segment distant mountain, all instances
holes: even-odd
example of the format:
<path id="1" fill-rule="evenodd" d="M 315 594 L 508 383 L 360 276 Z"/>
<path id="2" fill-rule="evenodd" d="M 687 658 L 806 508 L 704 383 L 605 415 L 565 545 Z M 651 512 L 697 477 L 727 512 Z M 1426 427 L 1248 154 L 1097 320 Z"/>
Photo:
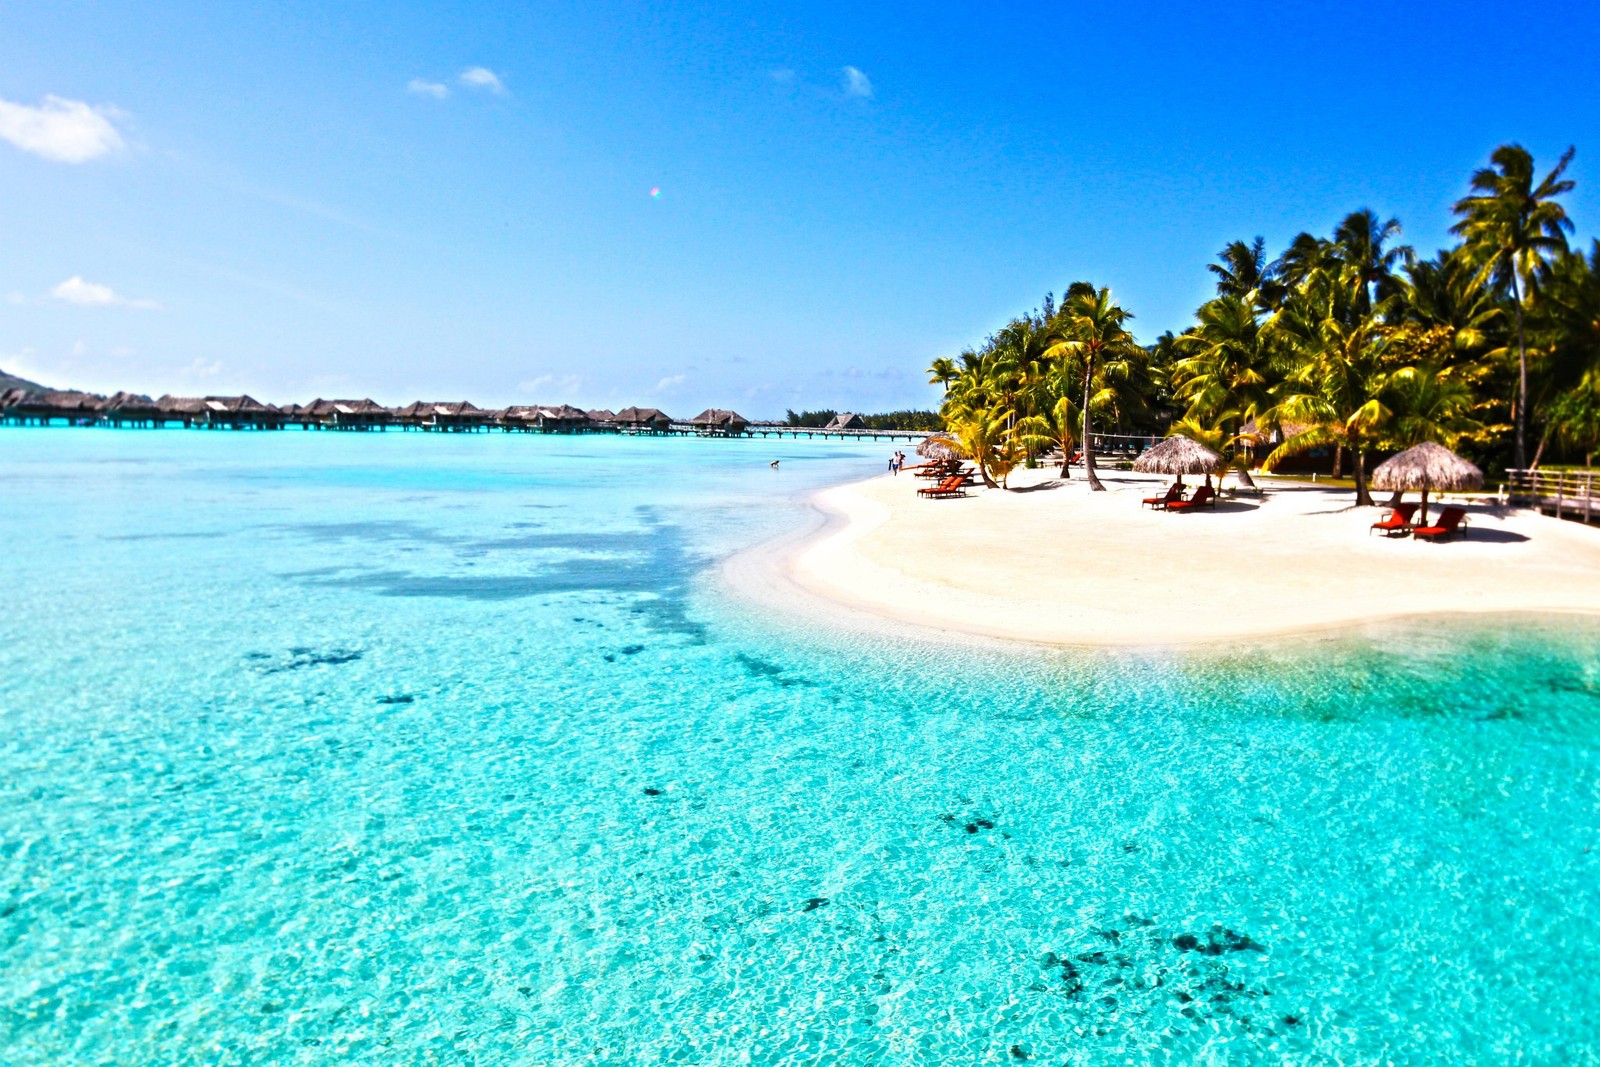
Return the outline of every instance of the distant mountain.
<path id="1" fill-rule="evenodd" d="M 0 368 L 0 393 L 16 388 L 25 389 L 40 392 L 50 391 L 50 388 L 35 382 L 12 375 Z"/>

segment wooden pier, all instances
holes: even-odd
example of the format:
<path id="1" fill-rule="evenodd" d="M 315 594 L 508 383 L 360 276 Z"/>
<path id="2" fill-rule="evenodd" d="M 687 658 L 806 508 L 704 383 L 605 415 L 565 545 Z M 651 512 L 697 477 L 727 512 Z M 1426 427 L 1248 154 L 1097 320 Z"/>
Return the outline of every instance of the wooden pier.
<path id="1" fill-rule="evenodd" d="M 1510 504 L 1531 507 L 1559 518 L 1590 523 L 1600 516 L 1600 470 L 1592 469 L 1551 470 L 1547 469 L 1516 470 L 1507 470 L 1507 494 Z"/>

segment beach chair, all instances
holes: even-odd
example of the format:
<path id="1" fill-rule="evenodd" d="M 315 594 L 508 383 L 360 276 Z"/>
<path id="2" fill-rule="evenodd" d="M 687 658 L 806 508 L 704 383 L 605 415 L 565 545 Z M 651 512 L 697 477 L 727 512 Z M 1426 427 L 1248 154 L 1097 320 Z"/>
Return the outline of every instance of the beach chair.
<path id="1" fill-rule="evenodd" d="M 952 496 L 966 496 L 965 486 L 966 482 L 965 476 L 955 475 L 945 479 L 935 486 L 921 488 L 917 490 L 918 495 L 930 498 L 940 498 Z"/>
<path id="2" fill-rule="evenodd" d="M 1402 503 L 1391 510 L 1390 514 L 1382 520 L 1372 524 L 1369 530 L 1369 536 L 1372 531 L 1383 531 L 1387 537 L 1404 536 L 1412 531 L 1411 519 L 1418 505 L 1414 503 Z"/>
<path id="3" fill-rule="evenodd" d="M 1441 540 L 1462 532 L 1462 528 L 1466 525 L 1465 509 L 1457 506 L 1444 507 L 1438 516 L 1437 525 L 1417 527 L 1412 530 L 1412 537 L 1434 541 Z"/>
<path id="4" fill-rule="evenodd" d="M 1174 483 L 1162 496 L 1143 498 L 1142 504 L 1158 510 L 1166 508 L 1173 504 L 1182 500 L 1185 489 L 1182 485 Z"/>
<path id="5" fill-rule="evenodd" d="M 1202 506 L 1210 506 L 1215 508 L 1215 495 L 1210 485 L 1202 485 L 1195 492 L 1192 498 L 1185 500 L 1179 500 L 1167 504 L 1165 510 L 1172 512 L 1192 511 Z"/>

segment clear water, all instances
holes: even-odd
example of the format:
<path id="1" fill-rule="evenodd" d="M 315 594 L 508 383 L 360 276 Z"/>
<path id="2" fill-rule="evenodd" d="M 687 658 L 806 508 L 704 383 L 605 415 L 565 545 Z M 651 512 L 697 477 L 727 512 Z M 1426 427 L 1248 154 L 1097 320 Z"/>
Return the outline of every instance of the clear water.
<path id="1" fill-rule="evenodd" d="M 11 429 L 0 432 L 4 609 L 0 614 L 0 1060 L 7 1064 L 385 1064 L 1572 1063 L 1600 1063 L 1600 655 L 1600 625 L 1576 619 L 1387 626 L 1236 648 L 1104 653 L 963 650 L 905 638 L 829 634 L 729 601 L 710 567 L 722 555 L 805 521 L 796 493 L 879 468 L 888 446 L 760 442 Z"/>

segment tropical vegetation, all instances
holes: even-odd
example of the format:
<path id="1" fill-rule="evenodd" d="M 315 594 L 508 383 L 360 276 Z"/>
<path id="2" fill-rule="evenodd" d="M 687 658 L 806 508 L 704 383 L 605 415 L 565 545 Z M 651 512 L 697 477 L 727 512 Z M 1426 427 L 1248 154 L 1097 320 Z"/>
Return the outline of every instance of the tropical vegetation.
<path id="1" fill-rule="evenodd" d="M 1493 471 L 1565 460 L 1589 463 L 1600 449 L 1600 240 L 1578 249 L 1562 198 L 1572 191 L 1570 149 L 1543 175 L 1528 150 L 1510 143 L 1496 149 L 1454 206 L 1456 245 L 1425 257 L 1401 242 L 1402 223 L 1364 208 L 1347 214 L 1324 237 L 1303 231 L 1274 259 L 1262 238 L 1230 242 L 1209 266 L 1216 294 L 1197 309 L 1190 327 L 1141 346 L 1131 333 L 1134 316 L 1107 288 L 1082 280 L 1000 327 L 979 346 L 931 362 L 929 380 L 943 389 L 942 424 L 987 484 L 1006 485 L 1010 472 L 1050 456 L 1064 478 L 1076 463 L 1096 490 L 1096 447 L 1179 432 L 1213 448 L 1247 481 L 1252 467 L 1270 471 L 1314 460 L 1354 479 L 1358 504 L 1371 503 L 1367 474 L 1378 455 L 1426 441 L 1440 442 Z"/>

